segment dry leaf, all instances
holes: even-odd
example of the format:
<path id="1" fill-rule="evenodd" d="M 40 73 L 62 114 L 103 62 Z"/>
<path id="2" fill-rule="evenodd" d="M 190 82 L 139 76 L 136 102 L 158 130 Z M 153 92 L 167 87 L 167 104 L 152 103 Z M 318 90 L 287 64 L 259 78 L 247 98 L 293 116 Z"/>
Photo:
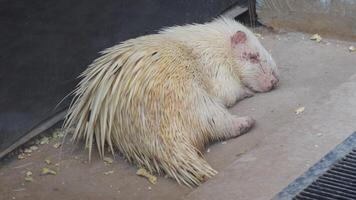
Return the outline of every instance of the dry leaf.
<path id="1" fill-rule="evenodd" d="M 60 130 L 55 130 L 57 131 L 53 132 L 52 137 L 55 138 L 62 138 L 64 135 L 62 131 Z"/>
<path id="2" fill-rule="evenodd" d="M 58 138 L 60 138 L 64 137 L 64 133 L 60 132 L 62 133 L 58 133 L 57 137 L 58 135 Z"/>
<path id="3" fill-rule="evenodd" d="M 300 114 L 304 112 L 305 108 L 306 107 L 300 107 L 295 110 L 295 114 L 299 115 Z"/>
<path id="4" fill-rule="evenodd" d="M 104 157 L 103 160 L 106 164 L 112 164 L 113 163 L 113 159 L 112 159 L 108 157 Z"/>
<path id="5" fill-rule="evenodd" d="M 33 182 L 34 181 L 33 177 L 29 176 L 30 177 L 26 177 L 23 179 L 27 182 Z"/>
<path id="6" fill-rule="evenodd" d="M 33 182 L 33 179 L 32 174 L 34 174 L 30 171 L 27 171 L 25 174 L 25 178 L 24 178 L 26 182 Z"/>
<path id="7" fill-rule="evenodd" d="M 113 172 L 115 171 L 111 170 L 103 173 L 105 174 L 103 175 L 107 175 L 115 173 Z"/>
<path id="8" fill-rule="evenodd" d="M 257 38 L 261 38 L 262 36 L 262 35 L 258 33 L 254 33 Z"/>
<path id="9" fill-rule="evenodd" d="M 52 162 L 48 159 L 45 159 L 44 162 L 48 165 L 52 164 L 50 163 Z"/>
<path id="10" fill-rule="evenodd" d="M 20 161 L 21 160 L 26 158 L 26 157 L 24 153 L 19 154 L 17 157 Z"/>
<path id="11" fill-rule="evenodd" d="M 153 184 L 156 184 L 157 182 L 157 177 L 150 174 L 146 169 L 142 168 L 141 168 L 137 170 L 136 175 L 146 177 L 149 181 L 150 182 Z"/>
<path id="12" fill-rule="evenodd" d="M 58 143 L 53 144 L 53 147 L 57 149 L 61 146 L 61 143 L 57 142 Z"/>
<path id="13" fill-rule="evenodd" d="M 39 149 L 39 147 L 34 145 L 30 147 L 30 150 L 35 151 Z"/>
<path id="14" fill-rule="evenodd" d="M 41 173 L 41 175 L 56 175 L 57 173 L 57 172 L 51 169 L 47 168 L 42 168 Z"/>
<path id="15" fill-rule="evenodd" d="M 24 151 L 24 153 L 32 153 L 32 150 L 28 148 L 27 147 Z"/>
<path id="16" fill-rule="evenodd" d="M 49 142 L 49 138 L 47 137 L 43 137 L 42 139 L 41 137 L 40 144 L 42 145 L 50 143 Z"/>
<path id="17" fill-rule="evenodd" d="M 311 40 L 316 40 L 314 41 L 319 42 L 323 39 L 322 38 L 319 34 L 315 34 L 310 37 Z"/>
<path id="18" fill-rule="evenodd" d="M 25 175 L 28 176 L 32 176 L 33 173 L 31 171 L 27 171 Z"/>

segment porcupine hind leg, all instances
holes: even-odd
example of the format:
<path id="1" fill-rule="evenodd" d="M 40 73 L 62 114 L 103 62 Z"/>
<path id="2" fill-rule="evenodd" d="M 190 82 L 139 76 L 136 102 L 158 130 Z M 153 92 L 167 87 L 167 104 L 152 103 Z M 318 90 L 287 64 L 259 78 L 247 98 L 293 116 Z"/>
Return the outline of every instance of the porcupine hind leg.
<path id="1" fill-rule="evenodd" d="M 160 151 L 157 151 L 156 159 L 158 159 L 162 170 L 170 177 L 174 179 L 179 183 L 182 183 L 190 187 L 199 185 L 203 182 L 212 177 L 217 173 L 203 158 L 200 152 L 192 143 L 187 137 L 178 137 L 174 138 L 165 138 L 164 145 L 162 145 Z M 177 136 L 185 134 L 180 131 L 173 134 Z"/>

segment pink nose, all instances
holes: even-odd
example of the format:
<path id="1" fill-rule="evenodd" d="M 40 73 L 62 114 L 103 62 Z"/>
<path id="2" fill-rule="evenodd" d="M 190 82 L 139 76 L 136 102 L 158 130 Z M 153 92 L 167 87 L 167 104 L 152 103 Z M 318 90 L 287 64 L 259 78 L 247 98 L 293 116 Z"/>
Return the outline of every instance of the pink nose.
<path id="1" fill-rule="evenodd" d="M 272 76 L 271 81 L 272 88 L 273 87 L 277 86 L 277 85 L 279 81 L 279 79 L 274 76 Z"/>
<path id="2" fill-rule="evenodd" d="M 257 89 L 257 91 L 266 92 L 271 90 L 275 87 L 276 87 L 279 81 L 278 78 L 273 75 L 269 75 L 263 74 L 257 78 L 257 80 L 259 83 L 259 89 Z"/>
<path id="3" fill-rule="evenodd" d="M 267 91 L 271 90 L 276 87 L 279 81 L 278 78 L 275 77 L 275 76 L 271 76 L 268 78 L 267 79 L 265 83 L 265 90 Z"/>

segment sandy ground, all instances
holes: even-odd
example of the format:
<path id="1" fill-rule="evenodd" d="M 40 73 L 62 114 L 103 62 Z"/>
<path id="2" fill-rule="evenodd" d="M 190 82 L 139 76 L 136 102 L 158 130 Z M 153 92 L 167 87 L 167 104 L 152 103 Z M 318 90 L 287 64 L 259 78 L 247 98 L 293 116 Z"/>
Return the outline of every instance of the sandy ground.
<path id="1" fill-rule="evenodd" d="M 354 131 L 356 130 L 356 52 L 349 52 L 347 48 L 355 43 L 326 39 L 319 43 L 309 40 L 309 35 L 298 33 L 272 33 L 261 29 L 263 38 L 260 39 L 273 56 L 280 67 L 281 75 L 281 82 L 279 88 L 269 93 L 257 94 L 253 97 L 242 101 L 232 108 L 231 112 L 242 116 L 247 115 L 254 117 L 257 121 L 256 127 L 247 134 L 235 139 L 211 145 L 205 155 L 209 163 L 220 173 L 216 176 L 198 188 L 190 189 L 184 186 L 180 186 L 170 179 L 159 177 L 156 185 L 151 184 L 144 178 L 134 175 L 137 169 L 124 161 L 121 156 L 117 156 L 111 165 L 99 160 L 95 154 L 91 163 L 87 163 L 87 153 L 66 142 L 62 152 L 52 146 L 62 139 L 51 139 L 49 144 L 39 145 L 39 150 L 34 151 L 29 158 L 19 160 L 15 157 L 4 160 L 0 165 L 0 199 L 49 199 L 53 200 L 72 199 L 182 199 L 269 199 L 306 170 L 321 157 Z M 57 171 L 57 175 L 50 175 L 40 176 L 42 167 L 48 167 Z M 24 180 L 27 171 L 32 171 L 33 182 L 28 182 Z M 305 107 L 305 111 L 297 116 L 294 111 L 300 107 Z M 52 165 L 45 164 L 44 159 L 51 159 Z M 60 163 L 59 168 L 54 164 Z M 113 172 L 105 176 L 108 171 Z"/>

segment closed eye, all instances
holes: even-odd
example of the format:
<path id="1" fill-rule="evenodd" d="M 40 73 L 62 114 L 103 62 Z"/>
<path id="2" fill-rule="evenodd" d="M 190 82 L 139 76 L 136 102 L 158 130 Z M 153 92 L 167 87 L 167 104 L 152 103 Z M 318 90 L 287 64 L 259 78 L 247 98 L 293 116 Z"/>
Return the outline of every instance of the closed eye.
<path id="1" fill-rule="evenodd" d="M 259 53 L 250 53 L 244 52 L 241 54 L 241 58 L 248 60 L 254 60 L 259 59 Z"/>
<path id="2" fill-rule="evenodd" d="M 248 57 L 251 63 L 259 63 L 260 61 L 259 53 L 250 53 L 249 52 Z"/>

